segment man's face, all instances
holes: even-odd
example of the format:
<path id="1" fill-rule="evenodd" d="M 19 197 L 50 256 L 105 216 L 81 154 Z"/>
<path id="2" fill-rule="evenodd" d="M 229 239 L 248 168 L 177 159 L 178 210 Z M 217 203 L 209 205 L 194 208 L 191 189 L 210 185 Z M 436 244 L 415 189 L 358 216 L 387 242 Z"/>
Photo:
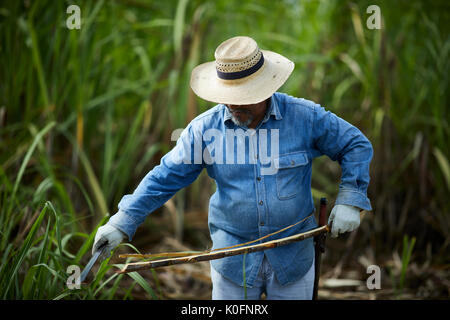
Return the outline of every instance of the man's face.
<path id="1" fill-rule="evenodd" d="M 232 105 L 228 104 L 226 105 L 228 109 L 232 116 L 232 120 L 236 125 L 248 127 L 254 120 L 259 118 L 265 114 L 266 108 L 266 100 L 259 103 L 254 104 L 242 105 Z"/>

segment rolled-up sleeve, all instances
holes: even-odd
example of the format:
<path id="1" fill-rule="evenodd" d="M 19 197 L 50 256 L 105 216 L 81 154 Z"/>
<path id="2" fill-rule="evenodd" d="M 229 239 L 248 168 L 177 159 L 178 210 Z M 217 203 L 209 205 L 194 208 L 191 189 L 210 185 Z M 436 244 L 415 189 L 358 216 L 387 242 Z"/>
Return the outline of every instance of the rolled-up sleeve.
<path id="1" fill-rule="evenodd" d="M 351 205 L 368 211 L 372 210 L 371 204 L 367 194 L 367 189 L 370 181 L 369 168 L 373 153 L 373 149 L 370 142 L 359 129 L 332 113 L 319 106 L 314 106 L 313 129 L 313 147 L 317 152 L 317 156 L 324 154 L 340 164 L 342 171 L 341 181 L 339 187 L 339 192 L 335 204 L 342 204 Z"/>
<path id="2" fill-rule="evenodd" d="M 119 211 L 111 217 L 108 223 L 114 226 L 127 234 L 130 242 L 138 226 L 143 223 L 147 215 L 160 207 L 173 196 L 176 192 L 192 183 L 198 176 L 204 167 L 203 161 L 195 153 L 201 150 L 202 143 L 202 139 L 201 135 L 195 134 L 191 124 L 183 130 L 178 140 L 175 147 L 162 158 L 160 164 L 152 169 L 142 180 L 132 194 L 128 194 L 123 196 L 118 205 Z"/>

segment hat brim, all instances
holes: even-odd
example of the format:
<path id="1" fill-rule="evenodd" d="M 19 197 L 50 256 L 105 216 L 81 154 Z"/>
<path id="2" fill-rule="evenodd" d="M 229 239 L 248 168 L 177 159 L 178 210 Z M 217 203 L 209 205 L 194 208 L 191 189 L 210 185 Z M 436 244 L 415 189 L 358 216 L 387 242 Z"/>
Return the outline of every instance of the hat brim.
<path id="1" fill-rule="evenodd" d="M 261 50 L 264 56 L 264 64 L 257 72 L 247 77 L 236 80 L 226 80 L 220 79 L 217 75 L 215 61 L 204 63 L 194 68 L 191 75 L 190 85 L 195 94 L 205 100 L 216 103 L 238 105 L 254 104 L 263 101 L 273 95 L 286 81 L 294 69 L 294 63 L 280 54 L 265 50 Z"/>

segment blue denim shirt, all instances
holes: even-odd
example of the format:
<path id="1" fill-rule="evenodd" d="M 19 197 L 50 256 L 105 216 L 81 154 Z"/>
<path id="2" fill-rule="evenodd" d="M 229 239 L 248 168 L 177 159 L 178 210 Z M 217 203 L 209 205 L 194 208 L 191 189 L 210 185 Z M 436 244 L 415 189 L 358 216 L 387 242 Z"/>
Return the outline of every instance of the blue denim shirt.
<path id="1" fill-rule="evenodd" d="M 143 179 L 132 194 L 125 195 L 118 204 L 119 212 L 111 217 L 108 223 L 125 232 L 131 240 L 137 228 L 144 220 L 148 214 L 160 207 L 180 189 L 192 183 L 204 168 L 216 184 L 216 190 L 209 202 L 208 224 L 214 249 L 230 246 L 254 240 L 302 220 L 315 211 L 311 190 L 311 167 L 313 158 L 325 155 L 341 164 L 342 172 L 338 195 L 335 204 L 345 204 L 371 211 L 371 205 L 367 195 L 369 180 L 369 166 L 373 152 L 371 143 L 356 127 L 311 101 L 277 92 L 272 95 L 270 106 L 265 117 L 255 130 L 239 127 L 231 121 L 231 115 L 225 105 L 219 104 L 195 118 L 183 131 L 174 148 L 163 157 L 160 164 L 152 169 Z M 313 238 L 260 252 L 247 254 L 245 260 L 246 285 L 252 287 L 265 254 L 282 286 L 300 279 L 310 268 L 314 256 Z M 211 261 L 213 268 L 234 283 L 243 285 L 243 254 Z M 317 226 L 314 216 L 294 227 L 263 240 L 271 240 L 307 231 Z M 229 143 L 238 140 L 245 143 L 245 150 L 237 149 L 242 145 Z M 245 134 L 229 139 L 230 135 L 237 132 Z"/>

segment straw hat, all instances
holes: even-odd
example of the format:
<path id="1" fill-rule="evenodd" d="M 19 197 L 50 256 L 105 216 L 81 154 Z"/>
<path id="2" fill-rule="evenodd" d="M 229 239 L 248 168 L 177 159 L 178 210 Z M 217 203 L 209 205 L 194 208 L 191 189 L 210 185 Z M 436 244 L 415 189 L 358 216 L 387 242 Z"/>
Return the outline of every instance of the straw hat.
<path id="1" fill-rule="evenodd" d="M 221 43 L 217 48 L 215 52 L 215 61 L 204 63 L 194 68 L 192 72 L 190 84 L 193 91 L 200 97 L 206 100 L 217 103 L 238 105 L 253 104 L 258 103 L 268 98 L 280 88 L 289 77 L 294 68 L 294 63 L 288 59 L 277 53 L 265 50 L 260 50 L 255 40 L 249 37 L 243 36 L 238 36 L 229 39 Z"/>

